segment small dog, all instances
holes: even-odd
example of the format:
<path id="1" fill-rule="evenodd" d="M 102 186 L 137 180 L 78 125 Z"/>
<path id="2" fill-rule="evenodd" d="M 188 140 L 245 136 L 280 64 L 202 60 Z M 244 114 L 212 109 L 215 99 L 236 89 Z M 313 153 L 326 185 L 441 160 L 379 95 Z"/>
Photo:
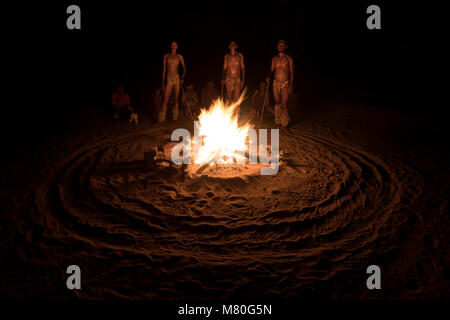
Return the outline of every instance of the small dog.
<path id="1" fill-rule="evenodd" d="M 138 115 L 134 110 L 133 108 L 129 107 L 128 108 L 128 109 L 131 113 L 129 119 L 129 124 L 132 125 L 134 121 L 134 124 L 135 126 L 138 125 L 139 122 Z"/>

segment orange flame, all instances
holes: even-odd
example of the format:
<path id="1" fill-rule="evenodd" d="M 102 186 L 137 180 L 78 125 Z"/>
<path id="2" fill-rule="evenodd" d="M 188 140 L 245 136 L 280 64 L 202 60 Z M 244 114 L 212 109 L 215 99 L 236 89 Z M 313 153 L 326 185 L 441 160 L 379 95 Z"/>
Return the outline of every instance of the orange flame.
<path id="1" fill-rule="evenodd" d="M 222 99 L 215 100 L 208 110 L 203 108 L 199 116 L 198 133 L 203 139 L 197 149 L 194 162 L 196 164 L 204 164 L 208 162 L 220 164 L 230 164 L 245 158 L 246 140 L 248 131 L 252 126 L 248 123 L 240 127 L 238 126 L 238 117 L 235 112 L 237 108 L 242 102 L 244 98 L 245 90 L 237 101 L 227 106 Z"/>

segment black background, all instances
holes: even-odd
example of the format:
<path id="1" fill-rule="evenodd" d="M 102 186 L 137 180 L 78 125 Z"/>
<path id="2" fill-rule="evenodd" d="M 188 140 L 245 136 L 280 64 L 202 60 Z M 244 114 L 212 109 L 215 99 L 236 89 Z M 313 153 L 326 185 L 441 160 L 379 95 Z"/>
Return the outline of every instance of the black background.
<path id="1" fill-rule="evenodd" d="M 332 103 L 342 102 L 358 106 L 372 105 L 382 110 L 400 110 L 404 113 L 439 119 L 438 125 L 445 125 L 446 101 L 437 99 L 447 84 L 438 77 L 444 70 L 439 58 L 446 40 L 437 24 L 442 21 L 438 17 L 443 8 L 427 2 L 417 3 L 410 1 L 193 1 L 74 1 L 19 2 L 3 7 L 3 50 L 4 81 L 1 126 L 3 158 L 20 159 L 30 157 L 35 146 L 45 143 L 46 138 L 59 136 L 70 126 L 83 127 L 86 114 L 106 118 L 111 111 L 110 100 L 112 89 L 117 82 L 124 82 L 131 95 L 132 104 L 146 116 L 155 114 L 151 103 L 153 90 L 161 85 L 162 59 L 173 39 L 179 42 L 179 52 L 184 56 L 187 67 L 186 82 L 195 84 L 198 91 L 209 79 L 218 82 L 229 41 L 236 40 L 246 59 L 247 85 L 252 91 L 268 73 L 271 59 L 276 53 L 276 42 L 283 38 L 289 43 L 288 52 L 295 60 L 295 89 L 299 96 L 299 108 L 303 111 L 324 108 Z M 67 30 L 66 25 L 66 9 L 72 3 L 81 7 L 81 30 Z M 368 30 L 366 26 L 367 6 L 377 4 L 381 9 L 381 30 Z M 429 143 L 439 145 L 446 139 L 441 137 Z"/>
<path id="2" fill-rule="evenodd" d="M 12 148 L 39 140 L 42 135 L 53 135 L 77 113 L 89 108 L 107 112 L 111 91 L 115 83 L 124 82 L 131 95 L 133 105 L 152 114 L 151 93 L 161 84 L 162 57 L 172 40 L 179 41 L 179 53 L 184 55 L 187 67 L 186 83 L 194 83 L 198 91 L 209 80 L 219 81 L 224 57 L 230 40 L 236 40 L 245 56 L 247 69 L 247 85 L 251 90 L 268 74 L 271 57 L 276 54 L 276 43 L 280 38 L 288 41 L 288 53 L 293 56 L 295 63 L 295 86 L 303 108 L 321 108 L 316 99 L 343 99 L 362 104 L 372 104 L 415 112 L 442 112 L 443 105 L 431 102 L 434 95 L 429 93 L 439 69 L 437 65 L 438 46 L 442 41 L 437 35 L 439 30 L 435 25 L 440 7 L 408 1 L 144 1 L 75 1 L 16 3 L 12 9 L 3 10 L 8 22 L 5 51 L 10 54 L 4 64 L 11 73 L 6 78 L 13 87 L 12 102 L 5 108 L 2 137 L 13 130 L 18 140 L 8 137 L 6 142 Z M 81 7 L 82 30 L 68 30 L 66 26 L 67 8 L 72 3 Z M 368 30 L 366 26 L 367 6 L 375 3 L 381 7 L 381 30 Z"/>

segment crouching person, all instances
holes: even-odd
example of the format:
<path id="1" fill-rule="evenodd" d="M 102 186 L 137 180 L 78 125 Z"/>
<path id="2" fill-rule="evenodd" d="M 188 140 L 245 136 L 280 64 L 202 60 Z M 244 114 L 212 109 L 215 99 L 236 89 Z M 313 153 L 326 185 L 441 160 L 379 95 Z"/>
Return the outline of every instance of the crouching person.
<path id="1" fill-rule="evenodd" d="M 115 112 L 114 115 L 114 119 L 117 120 L 125 118 L 128 120 L 128 119 L 130 115 L 130 99 L 128 93 L 125 92 L 124 87 L 122 84 L 118 84 L 120 85 L 117 85 L 113 94 L 112 95 L 112 104 Z"/>
<path id="2" fill-rule="evenodd" d="M 133 124 L 138 124 L 138 115 L 130 105 L 130 99 L 128 93 L 124 91 L 124 86 L 120 83 L 116 88 L 116 89 L 112 96 L 112 102 L 114 110 L 115 110 L 114 117 L 115 120 L 123 119 L 124 120 L 128 120 L 130 124 L 135 123 Z"/>

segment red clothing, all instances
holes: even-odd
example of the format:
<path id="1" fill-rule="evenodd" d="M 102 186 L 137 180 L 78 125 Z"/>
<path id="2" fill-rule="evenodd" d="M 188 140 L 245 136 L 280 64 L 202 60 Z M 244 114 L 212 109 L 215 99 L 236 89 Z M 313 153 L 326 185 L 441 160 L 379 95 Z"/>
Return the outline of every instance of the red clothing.
<path id="1" fill-rule="evenodd" d="M 122 93 L 115 92 L 112 96 L 112 100 L 113 106 L 117 109 L 125 108 L 129 106 L 130 105 L 130 101 L 128 93 Z"/>

